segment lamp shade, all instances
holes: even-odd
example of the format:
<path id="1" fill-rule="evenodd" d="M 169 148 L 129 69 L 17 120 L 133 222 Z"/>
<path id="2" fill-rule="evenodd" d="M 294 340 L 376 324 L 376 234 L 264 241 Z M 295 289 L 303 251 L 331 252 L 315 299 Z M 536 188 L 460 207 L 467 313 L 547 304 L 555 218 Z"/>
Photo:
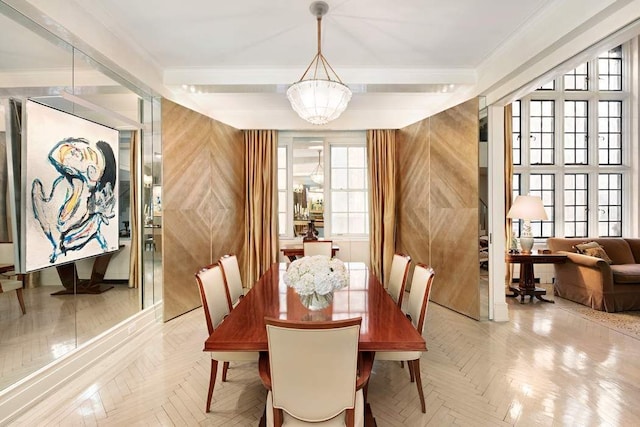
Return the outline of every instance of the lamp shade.
<path id="1" fill-rule="evenodd" d="M 352 94 L 351 90 L 345 85 L 336 81 L 317 79 L 311 80 L 303 80 L 292 85 L 287 91 L 287 96 L 295 112 L 303 119 L 313 124 L 325 124 L 339 117 L 346 108 L 351 98 Z"/>
<path id="2" fill-rule="evenodd" d="M 506 218 L 513 218 L 527 220 L 547 220 L 548 217 L 543 205 L 541 198 L 537 196 L 528 196 L 518 195 L 508 213 Z"/>

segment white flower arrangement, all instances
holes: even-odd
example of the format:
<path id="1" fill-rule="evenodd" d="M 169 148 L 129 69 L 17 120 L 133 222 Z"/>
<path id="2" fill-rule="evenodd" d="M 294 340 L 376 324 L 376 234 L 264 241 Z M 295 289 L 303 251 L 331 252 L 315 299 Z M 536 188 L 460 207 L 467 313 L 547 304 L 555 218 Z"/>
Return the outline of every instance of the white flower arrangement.
<path id="1" fill-rule="evenodd" d="M 347 286 L 349 276 L 346 268 L 343 262 L 336 258 L 331 258 L 321 255 L 316 255 L 295 260 L 289 266 L 284 276 L 284 282 L 290 287 L 294 288 L 299 295 L 304 296 L 315 294 L 322 295 L 330 294 L 337 290 Z"/>

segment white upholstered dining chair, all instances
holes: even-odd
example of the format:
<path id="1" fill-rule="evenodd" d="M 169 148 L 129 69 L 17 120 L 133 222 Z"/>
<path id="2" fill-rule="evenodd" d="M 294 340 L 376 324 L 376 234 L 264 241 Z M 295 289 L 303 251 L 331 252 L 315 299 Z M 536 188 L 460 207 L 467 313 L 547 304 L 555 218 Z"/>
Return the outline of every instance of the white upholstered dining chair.
<path id="1" fill-rule="evenodd" d="M 303 248 L 304 256 L 310 256 L 321 255 L 326 256 L 330 258 L 332 257 L 332 251 L 333 241 L 328 240 L 316 241 L 303 241 Z"/>
<path id="2" fill-rule="evenodd" d="M 266 409 L 266 425 L 278 427 L 282 425 L 339 426 L 364 426 L 365 411 L 363 389 L 367 383 L 372 363 L 362 363 L 359 370 L 358 343 L 361 318 L 324 322 L 299 322 L 265 318 L 269 352 L 261 354 L 259 366 L 260 376 L 268 391 Z M 364 356 L 361 361 L 370 360 Z"/>
<path id="3" fill-rule="evenodd" d="M 425 321 L 432 284 L 435 273 L 433 269 L 423 264 L 418 263 L 414 270 L 408 302 L 407 309 L 407 314 L 413 325 L 421 335 L 423 334 Z M 422 412 L 426 414 L 426 408 L 422 386 L 420 370 L 420 363 L 421 351 L 399 351 L 383 352 L 376 352 L 375 356 L 376 360 L 397 361 L 407 361 L 409 368 L 411 382 L 416 382 L 421 405 Z"/>
<path id="4" fill-rule="evenodd" d="M 393 256 L 387 290 L 394 301 L 395 301 L 399 308 L 402 308 L 402 303 L 405 290 L 406 282 L 411 260 L 411 257 L 407 255 L 397 253 Z"/>
<path id="5" fill-rule="evenodd" d="M 228 254 L 220 258 L 219 265 L 221 266 L 229 297 L 230 310 L 238 304 L 240 300 L 244 295 L 243 287 L 240 270 L 236 255 Z"/>
<path id="6" fill-rule="evenodd" d="M 221 324 L 230 311 L 226 287 L 221 267 L 217 264 L 207 266 L 196 274 L 196 279 L 199 289 L 209 335 Z M 206 412 L 209 412 L 217 373 L 218 362 L 241 361 L 257 361 L 259 357 L 259 352 L 231 351 L 226 352 L 210 352 L 211 360 L 211 366 L 210 379 L 206 407 Z M 223 369 L 222 381 L 226 381 L 226 369 Z"/>

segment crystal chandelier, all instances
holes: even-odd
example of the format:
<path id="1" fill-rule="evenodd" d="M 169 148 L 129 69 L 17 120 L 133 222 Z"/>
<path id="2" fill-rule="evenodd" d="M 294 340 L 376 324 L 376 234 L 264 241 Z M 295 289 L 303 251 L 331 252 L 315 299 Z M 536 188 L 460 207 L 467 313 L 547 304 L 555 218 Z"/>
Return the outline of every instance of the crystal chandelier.
<path id="1" fill-rule="evenodd" d="M 322 18 L 327 12 L 329 8 L 328 4 L 323 1 L 316 1 L 311 4 L 310 9 L 311 13 L 317 17 L 317 53 L 298 82 L 291 85 L 287 91 L 287 95 L 292 107 L 301 118 L 313 124 L 325 124 L 339 117 L 346 108 L 352 96 L 352 92 L 340 79 L 321 52 L 321 24 Z"/>

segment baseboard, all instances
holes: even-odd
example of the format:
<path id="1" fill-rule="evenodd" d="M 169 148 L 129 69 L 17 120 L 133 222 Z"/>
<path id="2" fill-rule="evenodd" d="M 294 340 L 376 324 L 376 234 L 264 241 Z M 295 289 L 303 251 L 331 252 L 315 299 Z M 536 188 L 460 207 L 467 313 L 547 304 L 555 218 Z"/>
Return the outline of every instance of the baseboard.
<path id="1" fill-rule="evenodd" d="M 61 384 L 68 382 L 82 373 L 101 359 L 111 353 L 125 342 L 140 334 L 158 322 L 156 311 L 157 307 L 152 306 L 132 316 L 80 346 L 75 350 L 63 356 L 0 392 L 0 425 L 6 425 L 13 419 L 57 389 Z"/>
<path id="2" fill-rule="evenodd" d="M 494 302 L 493 311 L 493 316 L 492 320 L 496 322 L 500 322 L 509 321 L 508 304 L 505 302 Z"/>

